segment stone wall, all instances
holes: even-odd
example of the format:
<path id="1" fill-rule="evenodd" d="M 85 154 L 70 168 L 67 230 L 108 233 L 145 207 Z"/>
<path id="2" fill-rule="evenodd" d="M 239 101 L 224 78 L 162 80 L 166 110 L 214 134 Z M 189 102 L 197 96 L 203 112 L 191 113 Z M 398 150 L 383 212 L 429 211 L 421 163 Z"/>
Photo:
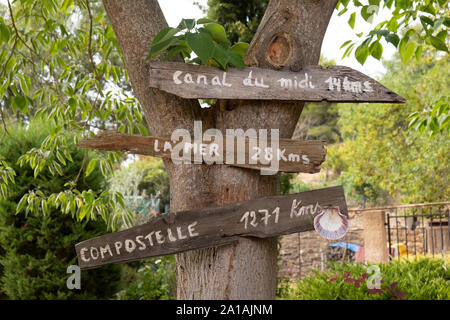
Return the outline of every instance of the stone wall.
<path id="1" fill-rule="evenodd" d="M 287 277 L 293 280 L 304 277 L 313 273 L 313 269 L 324 270 L 327 250 L 330 244 L 340 241 L 354 243 L 364 247 L 363 228 L 363 212 L 349 210 L 349 219 L 350 227 L 347 233 L 343 238 L 336 241 L 330 241 L 321 237 L 314 231 L 305 232 L 298 234 L 287 235 L 280 238 L 279 271 L 278 277 Z M 399 244 L 406 245 L 408 254 L 416 254 L 430 253 L 439 254 L 443 251 L 450 252 L 450 237 L 447 221 L 442 221 L 437 225 L 436 219 L 432 227 L 428 220 L 418 219 L 416 227 L 412 230 L 407 224 L 404 218 L 398 217 L 391 215 L 390 222 L 390 237 L 387 234 L 387 241 L 389 238 L 392 245 Z"/>
<path id="2" fill-rule="evenodd" d="M 341 241 L 353 243 L 363 246 L 363 228 L 362 215 L 351 211 L 349 213 L 349 220 L 350 226 L 349 230 L 345 236 L 337 241 L 330 241 L 321 237 L 314 231 L 292 234 L 281 237 L 280 242 L 279 269 L 279 277 L 287 277 L 291 279 L 300 278 L 313 273 L 312 269 L 322 269 L 326 251 L 330 244 Z"/>

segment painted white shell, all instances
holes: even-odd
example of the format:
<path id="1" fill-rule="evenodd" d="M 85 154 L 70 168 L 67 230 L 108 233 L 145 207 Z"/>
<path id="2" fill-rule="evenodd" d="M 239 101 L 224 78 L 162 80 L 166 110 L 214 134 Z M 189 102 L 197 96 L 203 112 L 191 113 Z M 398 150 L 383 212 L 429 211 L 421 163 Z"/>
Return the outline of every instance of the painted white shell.
<path id="1" fill-rule="evenodd" d="M 318 232 L 320 236 L 329 240 L 335 240 L 343 237 L 347 232 L 349 228 L 348 218 L 339 212 L 339 207 L 324 207 L 321 213 L 314 218 L 314 229 Z"/>

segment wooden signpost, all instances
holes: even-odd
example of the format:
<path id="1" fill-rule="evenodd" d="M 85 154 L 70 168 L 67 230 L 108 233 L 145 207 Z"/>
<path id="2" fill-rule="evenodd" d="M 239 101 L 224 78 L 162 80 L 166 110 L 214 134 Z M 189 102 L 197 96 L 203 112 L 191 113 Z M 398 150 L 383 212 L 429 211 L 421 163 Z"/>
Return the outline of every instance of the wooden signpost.
<path id="1" fill-rule="evenodd" d="M 279 161 L 278 171 L 285 172 L 294 172 L 315 173 L 320 171 L 320 167 L 326 156 L 325 141 L 300 141 L 283 139 L 279 140 L 278 150 L 274 150 L 269 140 L 261 146 L 261 142 L 256 139 L 246 137 L 224 136 L 222 141 L 194 142 L 172 141 L 168 139 L 135 135 L 122 134 L 113 132 L 104 132 L 92 137 L 81 141 L 77 147 L 113 151 L 124 151 L 136 154 L 146 155 L 169 159 L 174 159 L 172 152 L 176 153 L 174 157 L 193 163 L 196 155 L 200 155 L 201 163 L 212 162 L 218 164 L 228 164 L 234 166 L 258 170 L 270 167 L 269 161 L 271 158 Z M 238 147 L 240 143 L 243 143 L 242 153 L 240 153 Z M 230 150 L 227 150 L 227 141 L 232 142 Z"/>
<path id="2" fill-rule="evenodd" d="M 325 68 L 318 66 L 306 66 L 299 72 L 284 71 L 256 68 L 245 68 L 241 69 L 231 68 L 227 71 L 212 67 L 172 62 L 153 62 L 150 66 L 150 86 L 187 99 L 201 98 L 263 100 L 291 100 L 317 102 L 323 101 L 336 102 L 373 102 L 404 103 L 405 99 L 385 87 L 375 80 L 351 68 L 342 66 L 332 66 Z"/>
<path id="3" fill-rule="evenodd" d="M 148 223 L 115 233 L 109 234 L 82 242 L 76 245 L 79 266 L 83 269 L 95 268 L 105 264 L 137 260 L 149 257 L 167 255 L 201 248 L 214 247 L 230 243 L 242 237 L 268 238 L 293 233 L 314 230 L 314 218 L 321 213 L 323 207 L 336 207 L 344 215 L 348 215 L 346 203 L 342 187 L 334 187 L 289 195 L 268 197 L 232 204 L 222 207 L 197 209 L 158 216 Z M 336 65 L 325 69 L 318 66 L 306 66 L 300 72 L 280 71 L 256 68 L 230 69 L 226 71 L 211 67 L 169 62 L 155 62 L 150 65 L 150 86 L 187 99 L 211 98 L 222 99 L 322 101 L 337 102 L 372 102 L 403 103 L 405 100 L 376 81 L 353 69 Z M 325 160 L 326 152 L 323 141 L 297 141 L 282 139 L 278 140 L 276 151 L 266 141 L 263 145 L 271 148 L 272 158 L 261 159 L 268 149 L 259 149 L 261 141 L 255 138 L 242 137 L 245 148 L 238 149 L 238 143 L 228 144 L 227 139 L 237 139 L 237 136 L 226 136 L 220 141 L 173 141 L 163 138 L 105 132 L 79 142 L 78 147 L 114 151 L 124 151 L 181 161 L 180 163 L 223 164 L 258 170 L 270 167 L 270 161 L 277 160 L 279 165 L 277 171 L 314 173 L 319 171 L 321 163 Z"/>
<path id="4" fill-rule="evenodd" d="M 79 243 L 75 246 L 78 258 L 78 264 L 81 269 L 90 269 L 107 264 L 138 260 L 150 257 L 167 255 L 196 249 L 219 246 L 230 243 L 241 237 L 249 237 L 266 238 L 299 232 L 314 230 L 313 221 L 315 216 L 321 213 L 322 208 L 328 206 L 337 206 L 342 214 L 348 215 L 344 193 L 342 187 L 329 188 L 288 195 L 267 197 L 233 204 L 222 207 L 197 209 L 182 212 L 160 215 L 148 223 L 122 231 L 105 235 Z"/>

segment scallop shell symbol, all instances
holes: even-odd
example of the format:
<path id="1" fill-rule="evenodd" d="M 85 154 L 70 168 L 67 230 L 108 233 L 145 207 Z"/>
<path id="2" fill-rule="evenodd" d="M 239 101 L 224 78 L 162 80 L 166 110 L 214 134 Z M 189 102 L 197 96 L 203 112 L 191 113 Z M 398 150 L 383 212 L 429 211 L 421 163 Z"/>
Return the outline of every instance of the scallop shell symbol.
<path id="1" fill-rule="evenodd" d="M 339 207 L 323 207 L 322 212 L 314 218 L 314 229 L 318 232 L 320 236 L 329 240 L 335 240 L 343 237 L 347 232 L 349 228 L 348 220 L 346 216 L 340 213 Z"/>

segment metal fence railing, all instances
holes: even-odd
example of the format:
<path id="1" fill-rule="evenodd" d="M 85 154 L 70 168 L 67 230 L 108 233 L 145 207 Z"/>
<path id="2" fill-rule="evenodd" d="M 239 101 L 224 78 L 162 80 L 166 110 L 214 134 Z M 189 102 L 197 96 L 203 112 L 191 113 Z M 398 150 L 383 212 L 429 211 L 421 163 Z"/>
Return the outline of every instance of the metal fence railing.
<path id="1" fill-rule="evenodd" d="M 403 257 L 409 258 L 410 255 L 427 254 L 434 256 L 438 254 L 445 255 L 450 249 L 450 237 L 449 220 L 450 202 L 442 202 L 438 203 L 433 203 L 408 205 L 382 208 L 386 214 L 386 226 L 389 250 L 390 256 L 390 260 Z"/>

